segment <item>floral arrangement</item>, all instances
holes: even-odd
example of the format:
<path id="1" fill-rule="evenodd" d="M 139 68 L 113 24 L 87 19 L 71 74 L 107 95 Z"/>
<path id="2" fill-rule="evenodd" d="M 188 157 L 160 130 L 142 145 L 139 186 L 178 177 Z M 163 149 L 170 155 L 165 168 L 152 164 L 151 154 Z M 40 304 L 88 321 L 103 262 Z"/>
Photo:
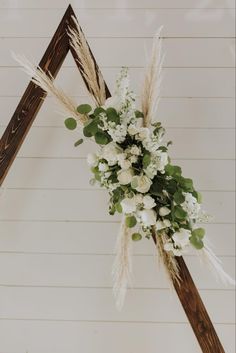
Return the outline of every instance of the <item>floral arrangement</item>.
<path id="1" fill-rule="evenodd" d="M 43 72 L 40 68 L 36 68 L 24 58 L 16 57 L 17 61 L 21 63 L 34 82 L 56 98 L 70 116 L 65 121 L 65 125 L 70 131 L 78 128 L 83 137 L 91 139 L 98 145 L 97 152 L 88 154 L 87 161 L 92 173 L 91 185 L 97 183 L 108 191 L 110 197 L 109 206 L 109 212 L 112 216 L 117 212 L 122 215 L 122 221 L 117 243 L 117 253 L 113 268 L 114 290 L 118 308 L 123 304 L 129 278 L 132 272 L 131 251 L 131 243 L 146 238 L 152 238 L 156 244 L 158 252 L 172 281 L 177 281 L 181 286 L 178 265 L 176 257 L 183 255 L 192 249 L 196 249 L 201 256 L 223 281 L 233 283 L 232 279 L 225 273 L 216 257 L 205 241 L 205 230 L 197 225 L 200 222 L 205 222 L 210 218 L 202 209 L 201 203 L 202 199 L 201 195 L 195 188 L 192 180 L 183 176 L 181 168 L 172 164 L 168 152 L 171 141 L 165 141 L 165 131 L 158 119 L 158 103 L 160 94 L 162 61 L 160 31 L 155 36 L 150 63 L 147 69 L 141 96 L 141 108 L 137 107 L 135 96 L 130 86 L 128 70 L 123 68 L 117 80 L 114 94 L 107 99 L 105 83 L 100 71 L 93 59 L 90 49 L 78 24 L 74 18 L 76 30 L 69 28 L 69 34 L 72 47 L 77 54 L 79 64 L 83 67 L 82 74 L 88 89 L 95 101 L 94 107 L 88 104 L 78 105 L 60 89 L 56 87 L 50 74 Z M 74 144 L 78 147 L 83 141 L 82 137 Z"/>

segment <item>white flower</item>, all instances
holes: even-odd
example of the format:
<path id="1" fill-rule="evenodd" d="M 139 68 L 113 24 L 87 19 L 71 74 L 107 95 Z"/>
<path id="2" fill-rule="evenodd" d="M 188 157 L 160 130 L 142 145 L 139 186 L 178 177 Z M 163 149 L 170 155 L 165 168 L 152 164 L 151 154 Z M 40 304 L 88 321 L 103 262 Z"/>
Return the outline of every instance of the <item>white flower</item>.
<path id="1" fill-rule="evenodd" d="M 88 165 L 92 167 L 96 167 L 98 164 L 98 156 L 94 153 L 89 153 L 87 156 L 87 161 Z"/>
<path id="2" fill-rule="evenodd" d="M 156 229 L 159 230 L 164 229 L 171 226 L 171 222 L 167 219 L 165 219 L 162 221 L 158 220 L 156 223 Z"/>
<path id="3" fill-rule="evenodd" d="M 137 156 L 140 155 L 141 152 L 139 147 L 135 145 L 133 145 L 130 150 L 130 153 Z"/>
<path id="4" fill-rule="evenodd" d="M 146 127 L 143 127 L 139 129 L 139 131 L 138 136 L 139 140 L 143 141 L 143 140 L 148 138 L 149 136 L 150 138 L 151 131 L 150 133 L 150 129 Z"/>
<path id="5" fill-rule="evenodd" d="M 138 129 L 134 124 L 130 124 L 128 128 L 128 133 L 132 136 L 138 133 L 139 130 Z"/>
<path id="6" fill-rule="evenodd" d="M 118 162 L 118 163 L 122 169 L 129 169 L 131 167 L 131 163 L 130 161 L 125 158 L 127 158 L 127 154 L 126 153 L 122 153 L 117 156 Z"/>
<path id="7" fill-rule="evenodd" d="M 135 197 L 136 205 L 141 204 L 143 201 L 143 195 L 141 194 L 136 194 Z"/>
<path id="8" fill-rule="evenodd" d="M 156 222 L 156 212 L 152 209 L 147 209 L 149 210 L 145 210 L 139 211 L 139 215 L 143 224 L 146 226 L 150 226 L 155 224 Z"/>
<path id="9" fill-rule="evenodd" d="M 135 198 L 126 198 L 122 200 L 120 204 L 121 204 L 122 209 L 123 213 L 131 213 L 136 211 L 136 202 Z"/>
<path id="10" fill-rule="evenodd" d="M 138 157 L 134 155 L 132 155 L 129 159 L 131 163 L 136 163 L 138 159 Z"/>
<path id="11" fill-rule="evenodd" d="M 169 242 L 168 242 L 164 244 L 164 250 L 168 252 L 171 251 L 172 251 L 175 256 L 182 256 L 183 253 L 184 252 L 179 249 L 174 248 L 174 247 L 173 243 Z"/>
<path id="12" fill-rule="evenodd" d="M 190 193 L 183 193 L 184 197 L 185 195 L 185 199 L 184 203 L 181 204 L 182 208 L 187 212 L 190 219 L 197 219 L 201 208 L 200 204 L 198 203 L 196 198 Z"/>
<path id="13" fill-rule="evenodd" d="M 163 208 L 162 206 L 159 210 L 159 214 L 160 216 L 164 216 L 168 215 L 171 211 L 170 209 L 164 206 Z"/>
<path id="14" fill-rule="evenodd" d="M 106 172 L 109 168 L 107 164 L 105 163 L 99 163 L 98 167 L 99 171 L 104 172 Z"/>
<path id="15" fill-rule="evenodd" d="M 176 246 L 181 247 L 179 248 L 183 248 L 188 245 L 189 245 L 190 242 L 189 239 L 191 235 L 191 233 L 190 231 L 183 228 L 180 228 L 180 230 L 174 233 L 172 237 L 172 238 L 174 241 Z"/>
<path id="16" fill-rule="evenodd" d="M 132 187 L 138 191 L 138 192 L 145 193 L 150 189 L 152 183 L 150 179 L 145 175 L 140 175 L 142 176 L 134 176 L 132 180 Z"/>
<path id="17" fill-rule="evenodd" d="M 101 157 L 107 160 L 109 166 L 112 166 L 116 164 L 117 162 L 117 160 L 118 154 L 122 152 L 122 150 L 116 143 L 112 142 L 109 143 L 103 147 L 101 153 Z"/>
<path id="18" fill-rule="evenodd" d="M 157 169 L 162 172 L 164 171 L 165 167 L 168 163 L 168 154 L 165 152 L 161 152 L 157 157 Z"/>
<path id="19" fill-rule="evenodd" d="M 151 196 L 147 195 L 143 197 L 143 202 L 145 210 L 146 209 L 151 209 L 155 207 L 156 205 L 155 201 Z"/>
<path id="20" fill-rule="evenodd" d="M 121 185 L 126 185 L 130 183 L 132 179 L 133 175 L 133 170 L 131 169 L 126 169 L 128 170 L 123 170 L 119 171 L 117 176 L 118 180 Z"/>

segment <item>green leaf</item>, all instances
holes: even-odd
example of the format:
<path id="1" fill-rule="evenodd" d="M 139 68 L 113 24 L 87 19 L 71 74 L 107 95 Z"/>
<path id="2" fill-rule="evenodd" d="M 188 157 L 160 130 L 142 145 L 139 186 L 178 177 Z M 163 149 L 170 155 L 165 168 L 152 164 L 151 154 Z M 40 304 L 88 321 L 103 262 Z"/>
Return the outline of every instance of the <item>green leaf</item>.
<path id="1" fill-rule="evenodd" d="M 105 145 L 109 143 L 110 139 L 109 135 L 105 132 L 101 131 L 99 131 L 95 133 L 95 139 L 96 143 L 100 144 L 101 145 Z"/>
<path id="2" fill-rule="evenodd" d="M 122 207 L 120 203 L 116 203 L 115 206 L 116 210 L 118 213 L 122 213 L 123 212 Z"/>
<path id="3" fill-rule="evenodd" d="M 187 212 L 182 209 L 183 208 L 179 206 L 175 206 L 174 209 L 174 214 L 175 218 L 176 218 L 180 220 L 185 220 L 187 216 Z"/>
<path id="4" fill-rule="evenodd" d="M 196 228 L 198 229 L 194 229 L 192 232 L 192 236 L 197 237 L 201 239 L 203 239 L 205 235 L 205 229 L 203 228 Z"/>
<path id="5" fill-rule="evenodd" d="M 177 190 L 179 191 L 175 192 L 174 197 L 174 201 L 178 204 L 180 204 L 184 202 L 185 200 L 185 198 L 181 190 Z"/>
<path id="6" fill-rule="evenodd" d="M 100 114 L 106 112 L 104 111 L 106 110 L 101 107 L 97 107 L 96 109 L 95 107 L 94 114 L 96 116 Z"/>
<path id="7" fill-rule="evenodd" d="M 72 130 L 76 129 L 77 125 L 77 123 L 76 119 L 75 119 L 71 117 L 69 118 L 67 118 L 64 122 L 65 125 L 67 129 Z"/>
<path id="8" fill-rule="evenodd" d="M 140 241 L 142 239 L 142 235 L 139 233 L 133 233 L 132 236 L 132 240 L 135 241 Z"/>
<path id="9" fill-rule="evenodd" d="M 201 204 L 202 202 L 202 194 L 199 192 L 195 192 L 198 194 L 196 195 L 197 197 L 196 196 L 197 202 Z"/>
<path id="10" fill-rule="evenodd" d="M 193 186 L 193 182 L 192 179 L 180 177 L 182 178 L 179 181 L 179 182 L 182 188 L 186 191 L 190 192 L 194 190 Z"/>
<path id="11" fill-rule="evenodd" d="M 108 121 L 115 122 L 117 124 L 121 123 L 120 122 L 120 118 L 117 112 L 114 108 L 111 107 L 107 109 L 106 112 L 108 119 Z"/>
<path id="12" fill-rule="evenodd" d="M 83 143 L 83 139 L 80 139 L 78 140 L 74 143 L 75 148 L 76 147 L 82 144 Z"/>
<path id="13" fill-rule="evenodd" d="M 166 164 L 165 170 L 168 175 L 171 176 L 175 177 L 176 176 L 181 176 L 182 172 L 181 168 L 178 166 L 174 166 L 170 164 L 168 164 L 167 166 Z"/>
<path id="14" fill-rule="evenodd" d="M 144 116 L 142 112 L 138 110 L 136 110 L 135 113 L 136 118 L 143 118 Z"/>
<path id="15" fill-rule="evenodd" d="M 126 220 L 125 223 L 126 221 L 126 226 L 130 228 L 134 227 L 136 225 L 137 221 L 135 217 L 133 216 L 129 216 L 125 218 L 127 219 Z"/>
<path id="16" fill-rule="evenodd" d="M 91 137 L 95 135 L 98 131 L 99 130 L 98 125 L 98 119 L 90 120 L 90 121 L 83 129 L 83 133 L 85 137 Z"/>
<path id="17" fill-rule="evenodd" d="M 191 235 L 190 240 L 191 244 L 197 249 L 199 250 L 203 248 L 204 247 L 204 243 L 203 242 L 200 238 L 192 236 Z"/>
<path id="18" fill-rule="evenodd" d="M 146 152 L 143 157 L 143 161 L 142 159 L 144 169 L 146 169 L 150 163 L 151 161 L 151 154 L 147 152 Z"/>
<path id="19" fill-rule="evenodd" d="M 77 110 L 79 113 L 84 115 L 89 113 L 92 109 L 92 107 L 88 104 L 82 104 L 78 106 L 77 109 Z"/>
<path id="20" fill-rule="evenodd" d="M 163 152 L 167 152 L 168 150 L 168 148 L 164 146 L 161 146 L 157 149 Z"/>

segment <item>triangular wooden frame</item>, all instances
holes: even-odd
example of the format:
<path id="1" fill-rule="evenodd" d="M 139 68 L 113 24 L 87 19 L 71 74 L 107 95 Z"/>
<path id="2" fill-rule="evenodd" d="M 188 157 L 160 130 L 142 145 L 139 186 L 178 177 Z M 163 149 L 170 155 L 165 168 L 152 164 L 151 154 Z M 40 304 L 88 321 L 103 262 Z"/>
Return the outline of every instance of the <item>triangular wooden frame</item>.
<path id="1" fill-rule="evenodd" d="M 42 89 L 30 81 L 30 82 L 23 95 L 0 141 L 0 186 L 1 186 L 7 174 L 9 169 L 15 158 L 42 104 L 46 94 Z M 185 263 L 182 257 L 177 259 L 180 268 L 181 282 L 181 286 L 174 282 L 173 284 L 187 316 L 201 348 L 203 353 L 223 353 L 225 352 L 212 323 L 191 276 Z M 74 28 L 74 23 L 72 20 L 72 16 L 76 17 L 70 4 L 69 5 L 39 65 L 45 72 L 50 72 L 54 78 L 60 69 L 63 62 L 67 54 L 70 50 L 75 60 L 77 56 L 70 44 L 67 32 L 68 25 Z M 83 69 L 76 59 L 75 63 L 82 74 Z M 108 98 L 111 95 L 106 85 L 106 94 Z M 98 67 L 91 51 L 90 51 L 93 59 L 97 67 Z M 86 81 L 84 81 L 88 88 Z"/>

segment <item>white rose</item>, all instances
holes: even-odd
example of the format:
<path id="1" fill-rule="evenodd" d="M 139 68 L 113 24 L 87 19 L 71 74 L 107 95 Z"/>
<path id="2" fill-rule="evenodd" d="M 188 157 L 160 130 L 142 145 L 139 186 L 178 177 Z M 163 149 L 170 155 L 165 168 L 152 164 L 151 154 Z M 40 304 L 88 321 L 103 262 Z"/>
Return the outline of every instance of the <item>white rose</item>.
<path id="1" fill-rule="evenodd" d="M 159 210 L 159 214 L 160 216 L 164 216 L 168 215 L 171 211 L 169 208 L 165 207 L 161 207 Z"/>
<path id="2" fill-rule="evenodd" d="M 92 167 L 96 167 L 98 164 L 98 156 L 94 153 L 89 153 L 87 156 L 87 161 L 88 165 Z"/>
<path id="3" fill-rule="evenodd" d="M 190 231 L 183 228 L 180 228 L 180 230 L 174 233 L 172 237 L 174 241 L 176 246 L 178 246 L 182 248 L 186 246 L 190 243 L 189 239 L 191 235 L 191 233 Z"/>
<path id="4" fill-rule="evenodd" d="M 171 222 L 167 219 L 166 219 L 162 221 L 160 221 L 160 220 L 156 222 L 156 229 L 159 230 L 164 229 L 171 226 Z"/>
<path id="5" fill-rule="evenodd" d="M 143 224 L 146 226 L 150 226 L 155 224 L 156 222 L 156 212 L 152 209 L 148 210 L 143 210 L 139 212 L 139 215 Z"/>
<path id="6" fill-rule="evenodd" d="M 147 209 L 151 209 L 155 207 L 156 205 L 155 201 L 151 196 L 147 195 L 145 196 L 144 196 L 143 200 L 144 208 Z"/>
<path id="7" fill-rule="evenodd" d="M 120 204 L 121 204 L 122 209 L 123 213 L 130 213 L 135 212 L 136 208 L 136 202 L 135 198 L 126 198 L 122 200 Z"/>
<path id="8" fill-rule="evenodd" d="M 123 170 L 119 171 L 117 176 L 118 180 L 121 185 L 126 185 L 130 183 L 132 179 L 133 175 L 133 173 L 132 169 L 126 169 L 128 170 Z"/>
<path id="9" fill-rule="evenodd" d="M 128 160 L 122 160 L 124 161 L 120 161 L 120 163 L 119 163 L 122 169 L 126 170 L 130 168 L 131 166 L 131 162 Z"/>
<path id="10" fill-rule="evenodd" d="M 107 164 L 105 163 L 99 163 L 98 167 L 99 171 L 104 172 L 105 172 L 109 169 Z"/>
<path id="11" fill-rule="evenodd" d="M 132 180 L 132 187 L 138 191 L 138 192 L 145 193 L 149 190 L 152 184 L 152 182 L 147 176 L 143 175 L 139 176 L 134 176 Z"/>
<path id="12" fill-rule="evenodd" d="M 118 155 L 122 152 L 122 150 L 116 143 L 112 142 L 109 143 L 103 147 L 101 153 L 101 157 L 107 160 L 109 166 L 112 166 L 116 164 L 117 162 Z"/>

